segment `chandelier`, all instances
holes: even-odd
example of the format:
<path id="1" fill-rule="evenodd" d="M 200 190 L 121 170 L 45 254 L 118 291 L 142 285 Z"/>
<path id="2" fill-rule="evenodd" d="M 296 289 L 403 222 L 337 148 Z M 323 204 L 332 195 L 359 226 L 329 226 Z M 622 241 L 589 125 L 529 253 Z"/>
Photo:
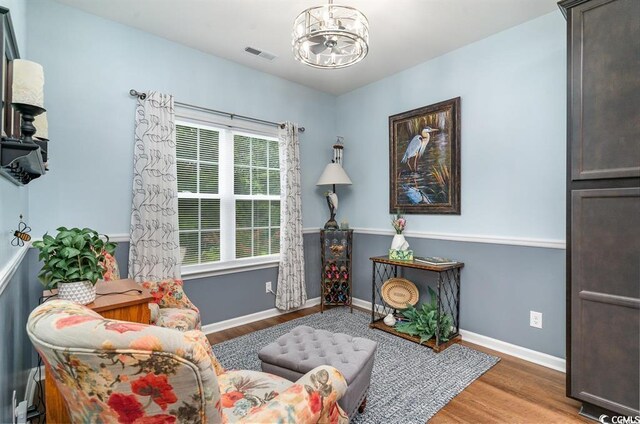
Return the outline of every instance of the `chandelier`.
<path id="1" fill-rule="evenodd" d="M 296 59 L 312 67 L 326 69 L 336 69 L 350 66 L 364 59 L 368 52 L 369 31 L 367 18 L 357 9 L 345 6 L 333 5 L 333 0 L 329 0 L 328 4 L 307 9 L 298 15 L 294 22 L 293 37 L 293 51 Z"/>

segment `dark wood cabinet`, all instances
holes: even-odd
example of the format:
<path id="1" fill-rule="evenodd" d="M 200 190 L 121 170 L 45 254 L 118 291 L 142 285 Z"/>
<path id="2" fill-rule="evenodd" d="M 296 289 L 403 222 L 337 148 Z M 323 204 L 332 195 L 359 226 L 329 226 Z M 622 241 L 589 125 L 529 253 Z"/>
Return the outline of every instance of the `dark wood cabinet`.
<path id="1" fill-rule="evenodd" d="M 604 410 L 619 414 L 635 416 L 640 414 L 640 130 L 640 0 L 566 0 L 559 3 L 567 19 L 568 52 L 567 195 L 567 395 L 583 402 L 582 413 L 597 418 Z"/>

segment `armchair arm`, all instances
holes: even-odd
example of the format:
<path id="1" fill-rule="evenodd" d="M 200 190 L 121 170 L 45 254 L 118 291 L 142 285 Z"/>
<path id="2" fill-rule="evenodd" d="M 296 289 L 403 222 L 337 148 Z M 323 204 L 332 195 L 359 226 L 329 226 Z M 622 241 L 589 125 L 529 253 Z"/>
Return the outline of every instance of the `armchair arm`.
<path id="1" fill-rule="evenodd" d="M 198 308 L 190 301 L 183 289 L 183 281 L 179 279 L 164 279 L 166 280 L 154 281 L 144 281 L 140 284 L 149 290 L 151 294 L 154 298 L 154 302 L 161 308 L 173 308 L 190 309 L 199 312 Z"/>
<path id="2" fill-rule="evenodd" d="M 115 257 L 103 250 L 102 254 L 104 259 L 101 265 L 104 270 L 103 279 L 104 281 L 108 281 L 119 280 L 120 278 L 119 268 Z"/>
<path id="3" fill-rule="evenodd" d="M 207 352 L 217 376 L 225 372 L 224 369 L 215 356 L 213 352 L 210 344 L 206 336 L 202 331 L 198 330 L 192 330 L 184 333 L 186 339 L 198 344 Z"/>
<path id="4" fill-rule="evenodd" d="M 342 374 L 336 368 L 329 366 L 319 366 L 307 373 L 285 391 L 266 404 L 254 410 L 240 421 L 245 423 L 266 422 L 299 423 L 348 423 L 348 418 L 342 409 L 338 406 L 337 402 L 346 392 L 347 384 Z"/>
<path id="5" fill-rule="evenodd" d="M 159 315 L 159 307 L 157 303 L 149 303 L 148 306 L 150 310 L 150 315 L 151 323 L 154 324 L 156 323 Z"/>

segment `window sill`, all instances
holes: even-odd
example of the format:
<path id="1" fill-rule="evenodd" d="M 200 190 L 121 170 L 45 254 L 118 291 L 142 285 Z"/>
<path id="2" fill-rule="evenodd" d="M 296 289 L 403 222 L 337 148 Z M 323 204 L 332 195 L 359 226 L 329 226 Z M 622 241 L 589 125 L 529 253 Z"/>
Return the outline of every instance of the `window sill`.
<path id="1" fill-rule="evenodd" d="M 183 281 L 235 273 L 250 271 L 261 269 L 277 267 L 280 260 L 280 255 L 270 255 L 265 257 L 241 259 L 231 261 L 211 263 L 207 264 L 191 265 L 182 266 L 181 271 Z"/>

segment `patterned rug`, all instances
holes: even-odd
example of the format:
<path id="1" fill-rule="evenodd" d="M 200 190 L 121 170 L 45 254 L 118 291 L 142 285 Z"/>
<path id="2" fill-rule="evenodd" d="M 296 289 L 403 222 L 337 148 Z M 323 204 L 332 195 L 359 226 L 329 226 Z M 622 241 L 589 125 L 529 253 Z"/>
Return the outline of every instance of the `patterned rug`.
<path id="1" fill-rule="evenodd" d="M 498 362 L 499 358 L 456 344 L 437 354 L 430 349 L 379 330 L 369 329 L 370 315 L 355 309 L 351 315 L 347 308 L 337 308 L 297 319 L 217 344 L 213 346 L 215 354 L 225 368 L 260 370 L 260 362 L 257 355 L 259 350 L 298 325 L 306 325 L 316 328 L 376 340 L 378 344 L 366 409 L 364 413 L 356 416 L 352 423 L 424 423 L 471 383 Z"/>

